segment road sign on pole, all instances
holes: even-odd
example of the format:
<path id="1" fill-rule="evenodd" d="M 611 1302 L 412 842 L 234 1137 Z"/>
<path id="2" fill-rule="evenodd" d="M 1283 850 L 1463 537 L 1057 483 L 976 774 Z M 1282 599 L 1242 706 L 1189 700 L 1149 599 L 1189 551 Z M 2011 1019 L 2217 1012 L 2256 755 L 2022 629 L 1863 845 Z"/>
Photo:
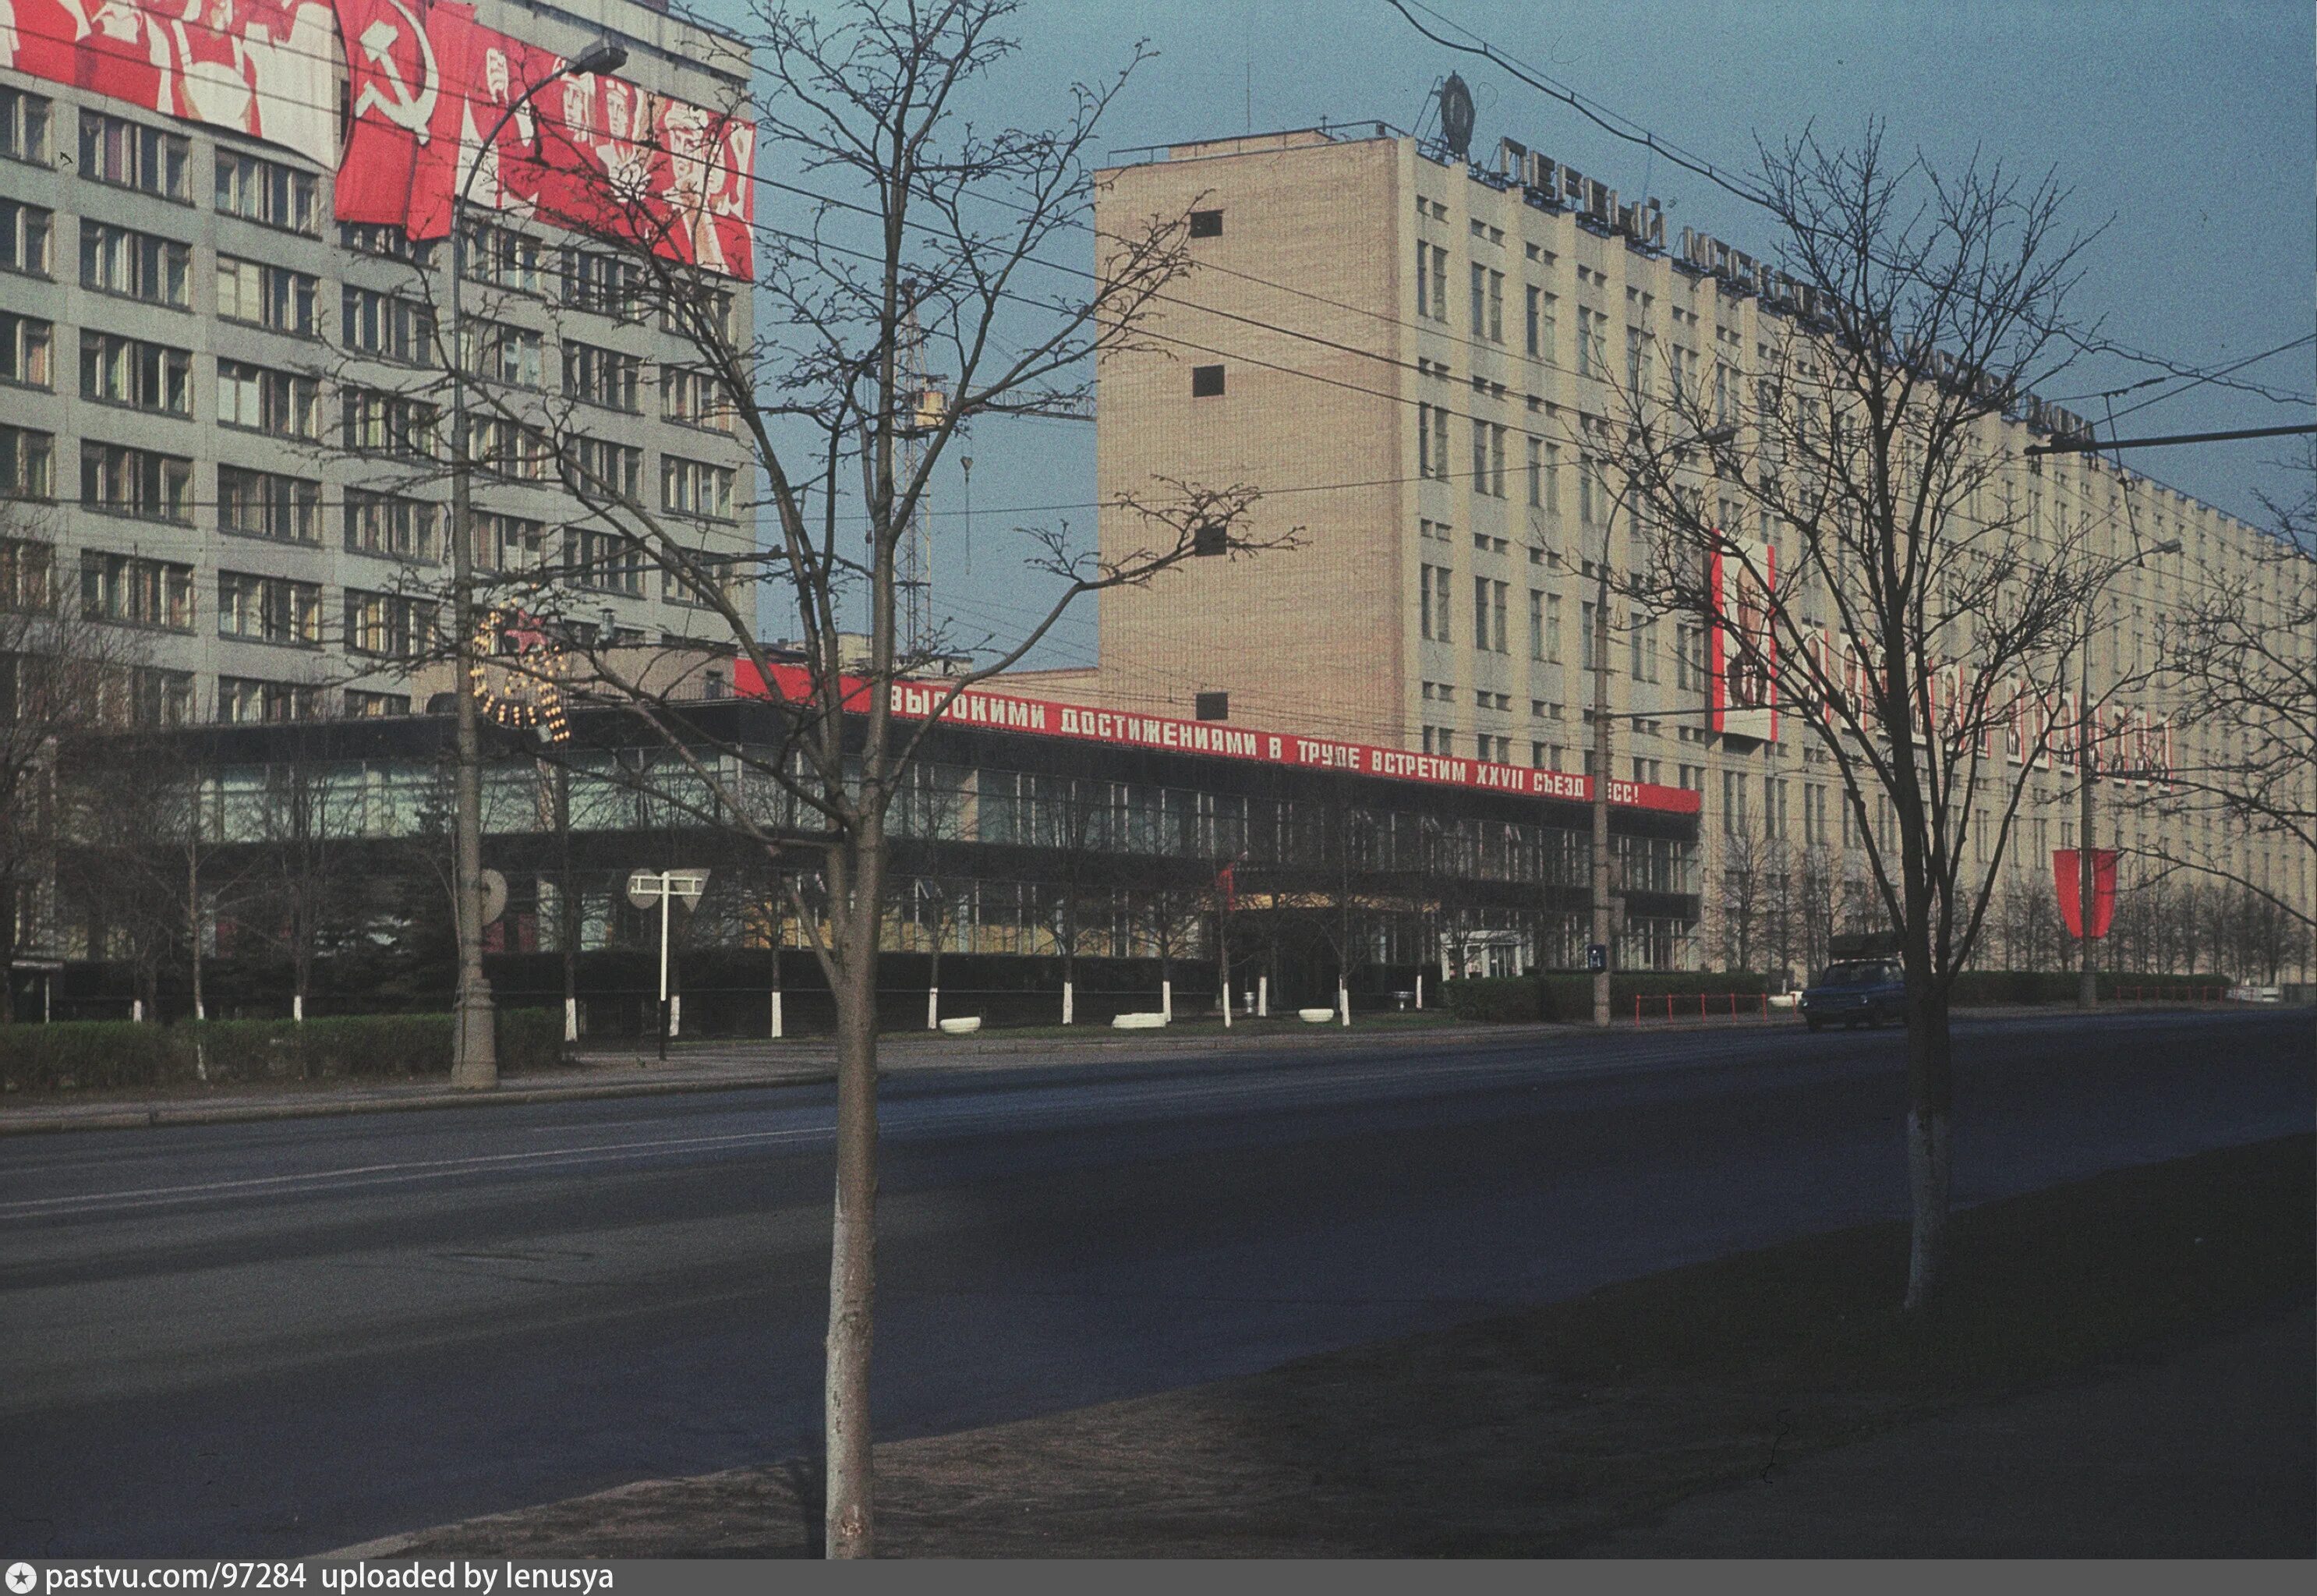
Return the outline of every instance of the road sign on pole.
<path id="1" fill-rule="evenodd" d="M 1587 946 L 1587 967 L 1589 972 L 1597 973 L 1607 970 L 1608 948 L 1606 944 L 1593 943 Z"/>
<path id="2" fill-rule="evenodd" d="M 672 900 L 681 898 L 689 909 L 695 906 L 705 887 L 709 873 L 703 869 L 659 872 L 642 870 L 631 873 L 626 892 L 632 905 L 641 910 L 657 902 L 661 910 L 661 927 L 658 989 L 659 1019 L 658 1056 L 665 1061 L 672 1013 L 669 1001 L 668 965 Z"/>

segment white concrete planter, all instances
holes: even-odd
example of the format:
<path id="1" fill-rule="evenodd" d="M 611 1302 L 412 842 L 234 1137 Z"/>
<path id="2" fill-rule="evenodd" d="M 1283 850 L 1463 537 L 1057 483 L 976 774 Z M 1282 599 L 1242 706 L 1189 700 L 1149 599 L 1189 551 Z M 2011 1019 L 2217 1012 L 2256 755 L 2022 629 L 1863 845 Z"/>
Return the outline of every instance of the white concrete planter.
<path id="1" fill-rule="evenodd" d="M 941 1018 L 938 1023 L 941 1032 L 952 1035 L 962 1035 L 976 1032 L 981 1027 L 982 1020 L 980 1016 Z"/>
<path id="2" fill-rule="evenodd" d="M 1767 999 L 1768 1007 L 1775 1009 L 1790 1009 L 1796 1007 L 1799 993 L 1789 993 L 1770 994 Z"/>
<path id="3" fill-rule="evenodd" d="M 1163 1028 L 1168 1022 L 1168 1017 L 1162 1011 L 1120 1012 L 1112 1021 L 1114 1028 L 1128 1029 Z"/>
<path id="4" fill-rule="evenodd" d="M 1328 1023 L 1337 1018 L 1336 1009 L 1329 1008 L 1302 1008 L 1297 1011 L 1299 1018 L 1304 1022 L 1316 1024 Z"/>

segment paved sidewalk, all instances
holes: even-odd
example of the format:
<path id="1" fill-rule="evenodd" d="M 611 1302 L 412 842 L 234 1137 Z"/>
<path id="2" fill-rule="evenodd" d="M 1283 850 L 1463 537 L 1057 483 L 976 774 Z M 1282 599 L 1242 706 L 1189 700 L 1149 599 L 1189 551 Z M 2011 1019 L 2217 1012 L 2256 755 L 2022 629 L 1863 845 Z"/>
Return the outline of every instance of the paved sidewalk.
<path id="1" fill-rule="evenodd" d="M 255 1121 L 824 1084 L 834 1080 L 834 1045 L 828 1037 L 791 1040 L 681 1045 L 667 1062 L 630 1049 L 582 1051 L 568 1068 L 502 1076 L 500 1087 L 489 1092 L 454 1091 L 440 1078 L 408 1082 L 245 1083 L 143 1093 L 109 1093 L 0 1107 L 0 1134 Z M 1368 1025 L 1194 1031 L 1163 1035 L 1118 1033 L 1089 1025 L 1086 1037 L 888 1036 L 879 1040 L 880 1068 L 884 1074 L 1003 1069 L 1037 1063 L 1136 1065 L 1183 1057 L 1490 1039 L 1571 1031 L 1560 1026 Z"/>
<path id="2" fill-rule="evenodd" d="M 2089 1380 L 1953 1412 L 1775 1468 L 1765 1481 L 1691 1496 L 1661 1515 L 1581 1549 L 1579 1556 L 1702 1558 L 1825 1557 L 2308 1558 L 2317 1555 L 2317 1311 L 2305 1304 L 2263 1323 L 2109 1370 Z"/>

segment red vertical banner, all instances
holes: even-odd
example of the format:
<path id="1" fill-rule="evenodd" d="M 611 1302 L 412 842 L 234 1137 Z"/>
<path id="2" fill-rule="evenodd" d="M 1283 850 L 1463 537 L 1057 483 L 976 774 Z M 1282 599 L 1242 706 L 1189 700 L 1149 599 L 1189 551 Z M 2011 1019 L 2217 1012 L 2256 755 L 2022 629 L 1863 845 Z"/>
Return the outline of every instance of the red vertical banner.
<path id="1" fill-rule="evenodd" d="M 481 24 L 461 0 L 335 0 L 344 42 L 351 124 L 335 199 L 339 220 L 400 225 L 415 238 L 440 238 L 451 230 L 453 196 L 463 191 L 476 209 L 632 239 L 658 254 L 743 280 L 753 273 L 755 126 L 744 119 L 653 92 L 610 74 L 558 76 L 565 58 Z"/>
<path id="2" fill-rule="evenodd" d="M 1764 543 L 1716 529 L 1714 547 L 1707 560 L 1713 606 L 1707 632 L 1710 727 L 1714 731 L 1764 740 L 1776 740 L 1776 641 L 1773 606 L 1776 581 L 1774 551 Z"/>
<path id="3" fill-rule="evenodd" d="M 2054 880 L 2062 916 L 2069 936 L 2080 939 L 2083 937 L 2080 905 L 2080 857 L 2077 849 L 2060 849 L 2053 853 Z M 2115 909 L 2118 850 L 2097 849 L 2093 858 L 2094 896 L 2091 937 L 2096 940 L 2106 937 L 2112 923 Z"/>
<path id="4" fill-rule="evenodd" d="M 429 0 L 335 0 L 344 44 L 350 117 L 345 153 L 335 190 L 335 215 L 344 221 L 403 226 L 409 220 L 420 153 L 434 142 L 438 120 L 447 118 L 453 97 L 430 31 Z"/>

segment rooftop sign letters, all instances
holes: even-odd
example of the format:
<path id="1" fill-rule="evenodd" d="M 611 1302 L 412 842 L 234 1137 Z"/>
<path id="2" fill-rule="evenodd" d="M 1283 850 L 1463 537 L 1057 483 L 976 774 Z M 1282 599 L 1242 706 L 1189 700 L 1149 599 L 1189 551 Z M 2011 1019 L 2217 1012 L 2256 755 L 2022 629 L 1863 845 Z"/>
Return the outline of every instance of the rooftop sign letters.
<path id="1" fill-rule="evenodd" d="M 1200 754 L 1289 767 L 1340 770 L 1357 775 L 1579 802 L 1592 801 L 1592 779 L 1580 775 L 1414 752 L 1373 745 L 968 689 L 958 694 L 941 714 L 956 723 L 1085 741 Z M 1702 794 L 1687 789 L 1611 780 L 1608 795 L 1613 805 L 1679 814 L 1699 813 Z M 770 692 L 744 660 L 735 668 L 735 690 L 740 696 L 777 696 L 801 703 L 810 693 L 810 677 L 801 667 L 775 666 Z M 935 713 L 953 689 L 938 684 L 897 681 L 891 686 L 890 711 L 898 719 L 922 720 Z M 846 709 L 857 713 L 866 703 L 867 682 L 850 676 L 844 680 Z"/>

